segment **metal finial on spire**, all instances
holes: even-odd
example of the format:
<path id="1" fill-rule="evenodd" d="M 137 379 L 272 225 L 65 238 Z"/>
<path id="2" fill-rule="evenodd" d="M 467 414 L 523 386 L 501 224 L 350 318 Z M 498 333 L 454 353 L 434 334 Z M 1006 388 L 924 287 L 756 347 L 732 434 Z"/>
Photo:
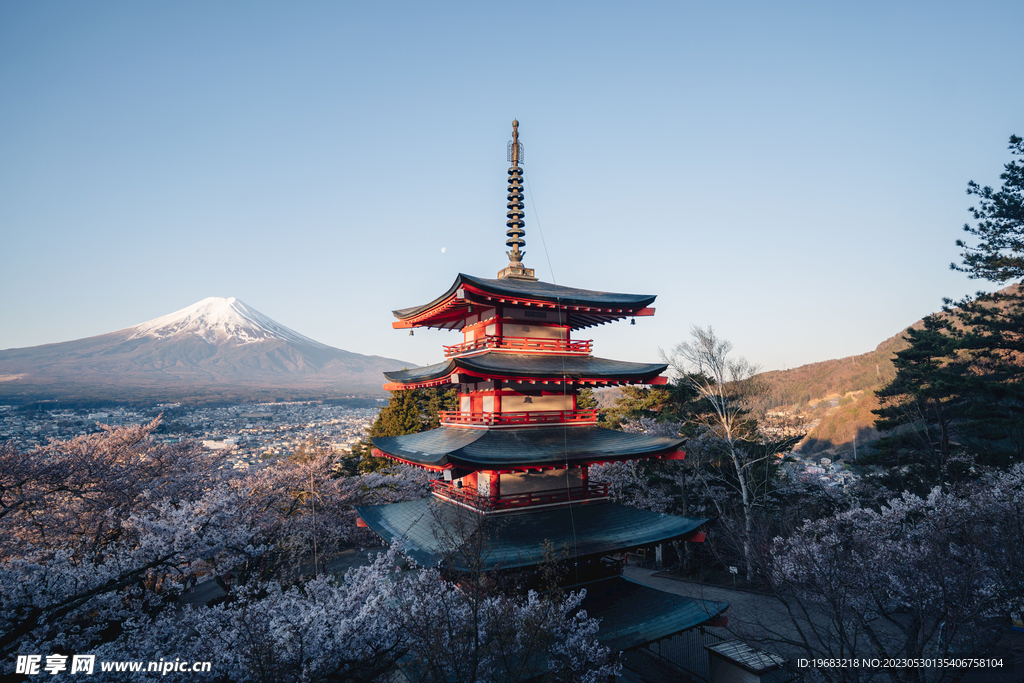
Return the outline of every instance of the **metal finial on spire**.
<path id="1" fill-rule="evenodd" d="M 536 280 L 533 269 L 525 268 L 522 262 L 525 252 L 521 249 L 526 246 L 524 226 L 523 173 L 520 164 L 523 158 L 523 147 L 519 140 L 518 121 L 514 119 L 512 138 L 507 147 L 508 159 L 511 163 L 508 173 L 507 236 L 506 244 L 510 249 L 507 253 L 510 264 L 498 274 L 498 278 L 514 278 Z"/>
<path id="2" fill-rule="evenodd" d="M 517 167 L 523 160 L 523 145 L 518 140 L 518 121 L 513 119 L 513 139 L 507 144 L 507 160 L 511 163 L 513 167 Z"/>

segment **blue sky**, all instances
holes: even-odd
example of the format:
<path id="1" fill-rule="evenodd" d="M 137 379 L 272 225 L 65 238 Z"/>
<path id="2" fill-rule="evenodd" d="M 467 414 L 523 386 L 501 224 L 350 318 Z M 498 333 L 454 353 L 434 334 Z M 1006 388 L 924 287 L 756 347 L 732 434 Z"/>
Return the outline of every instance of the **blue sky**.
<path id="1" fill-rule="evenodd" d="M 910 2 L 433 3 L 11 2 L 0 4 L 0 288 L 0 349 L 99 335 L 163 315 L 209 296 L 233 296 L 307 336 L 349 350 L 429 364 L 454 333 L 392 331 L 390 310 L 426 302 L 445 290 L 460 271 L 492 278 L 504 264 L 506 149 L 512 117 L 520 119 L 527 175 L 526 260 L 544 280 L 593 289 L 659 294 L 656 317 L 587 331 L 601 356 L 648 361 L 687 336 L 690 325 L 712 325 L 746 357 L 770 370 L 864 352 L 952 298 L 986 286 L 947 270 L 970 205 L 965 183 L 997 184 L 1010 134 L 1024 134 L 1020 41 L 1024 2 Z"/>

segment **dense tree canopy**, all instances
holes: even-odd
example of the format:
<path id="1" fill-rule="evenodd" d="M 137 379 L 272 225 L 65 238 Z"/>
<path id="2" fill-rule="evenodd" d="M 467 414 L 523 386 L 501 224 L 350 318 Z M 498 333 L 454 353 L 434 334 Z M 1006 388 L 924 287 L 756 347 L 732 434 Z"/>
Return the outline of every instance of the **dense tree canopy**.
<path id="1" fill-rule="evenodd" d="M 372 540 L 356 523 L 354 505 L 396 502 L 425 495 L 425 478 L 420 471 L 397 465 L 386 473 L 338 475 L 339 453 L 314 442 L 250 472 L 223 467 L 223 457 L 192 444 L 162 445 L 151 439 L 158 422 L 143 426 L 116 428 L 26 451 L 8 444 L 0 449 L 0 650 L 9 661 L 14 653 L 94 652 L 98 660 L 171 660 L 176 657 L 213 662 L 213 674 L 223 681 L 392 681 L 399 658 L 424 681 L 519 681 L 527 672 L 552 681 L 595 681 L 617 670 L 596 640 L 597 623 L 578 610 L 582 595 L 474 594 L 446 581 L 436 570 L 410 568 L 397 548 L 338 580 L 325 575 L 315 557 Z M 190 576 L 206 582 L 214 578 L 227 593 L 216 605 L 182 609 L 178 601 Z M 194 680 L 194 673 L 172 672 L 165 680 Z M 138 674 L 125 673 L 123 680 L 138 680 Z"/>
<path id="2" fill-rule="evenodd" d="M 795 627 L 774 623 L 772 631 L 811 658 L 871 657 L 905 659 L 991 651 L 1010 614 L 1024 610 L 1024 466 L 1017 465 L 1006 472 L 990 475 L 944 492 L 938 488 L 921 497 L 907 493 L 890 498 L 878 509 L 859 506 L 806 523 L 786 538 L 777 538 L 771 550 L 771 580 Z M 852 682 L 881 677 L 895 682 L 953 680 L 964 672 L 941 668 L 891 667 L 881 670 L 859 671 L 841 668 L 821 668 L 817 673 L 826 680 Z"/>

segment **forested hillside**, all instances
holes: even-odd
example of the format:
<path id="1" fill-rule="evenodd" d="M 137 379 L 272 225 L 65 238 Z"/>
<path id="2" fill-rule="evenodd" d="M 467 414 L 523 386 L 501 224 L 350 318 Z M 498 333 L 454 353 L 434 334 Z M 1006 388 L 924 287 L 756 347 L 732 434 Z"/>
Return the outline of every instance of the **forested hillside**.
<path id="1" fill-rule="evenodd" d="M 875 350 L 860 355 L 814 363 L 787 370 L 766 372 L 761 376 L 772 385 L 766 408 L 790 406 L 806 406 L 822 399 L 841 397 L 851 392 L 872 391 L 883 386 L 894 378 L 895 374 L 892 358 L 896 352 L 906 347 L 904 331 L 878 344 Z"/>
<path id="2" fill-rule="evenodd" d="M 856 356 L 810 364 L 789 370 L 765 372 L 761 375 L 770 385 L 762 406 L 763 412 L 784 410 L 803 414 L 813 426 L 801 450 L 807 454 L 829 451 L 838 456 L 852 456 L 854 439 L 863 446 L 878 439 L 882 435 L 875 428 L 877 417 L 873 412 L 880 404 L 874 393 L 890 384 L 897 375 L 893 360 L 896 354 L 908 350 L 911 331 L 922 332 L 926 321 L 919 320 L 903 331 L 879 344 L 874 351 Z M 1004 310 L 1007 302 L 1021 297 L 1019 285 L 1015 284 L 995 292 L 994 310 Z M 934 315 L 935 320 L 949 323 L 952 329 L 964 329 L 959 309 L 954 308 Z"/>
<path id="3" fill-rule="evenodd" d="M 854 442 L 864 446 L 878 439 L 873 410 L 879 407 L 874 393 L 892 381 L 896 373 L 893 361 L 894 354 L 907 346 L 905 330 L 879 344 L 874 350 L 860 355 L 814 363 L 783 371 L 772 371 L 761 374 L 771 387 L 765 396 L 763 411 L 784 411 L 800 415 L 812 427 L 800 450 L 808 455 L 829 451 L 835 457 L 851 457 L 854 452 Z M 919 320 L 913 327 L 922 325 Z"/>
<path id="4" fill-rule="evenodd" d="M 907 346 L 905 329 L 898 334 L 882 342 L 872 351 L 860 355 L 814 363 L 783 371 L 768 371 L 759 375 L 770 387 L 759 400 L 758 413 L 787 413 L 801 416 L 801 421 L 813 425 L 801 450 L 807 454 L 831 450 L 838 455 L 852 454 L 854 438 L 863 446 L 880 437 L 874 428 L 875 416 L 871 411 L 879 407 L 874 392 L 887 385 L 896 376 L 892 357 Z M 623 396 L 620 387 L 594 391 L 599 407 L 611 411 Z M 919 321 L 910 327 L 917 328 L 923 324 Z"/>

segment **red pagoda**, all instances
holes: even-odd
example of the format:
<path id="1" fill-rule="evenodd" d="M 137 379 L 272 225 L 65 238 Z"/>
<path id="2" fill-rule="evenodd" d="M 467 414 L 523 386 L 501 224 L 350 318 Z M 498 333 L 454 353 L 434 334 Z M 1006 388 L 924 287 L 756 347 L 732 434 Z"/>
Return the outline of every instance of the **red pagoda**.
<path id="1" fill-rule="evenodd" d="M 525 240 L 521 158 L 523 150 L 515 121 L 509 146 L 507 240 L 509 264 L 492 279 L 459 274 L 448 291 L 427 304 L 394 311 L 396 329 L 428 327 L 462 331 L 463 341 L 445 348 L 445 361 L 424 367 L 385 373 L 388 391 L 431 387 L 458 387 L 459 410 L 441 413 L 441 427 L 426 432 L 373 439 L 374 454 L 435 472 L 431 497 L 407 502 L 357 508 L 362 521 L 386 542 L 401 538 L 404 551 L 425 566 L 447 563 L 454 572 L 468 569 L 451 551 L 452 528 L 459 527 L 458 542 L 468 544 L 474 533 L 486 548 L 480 554 L 485 571 L 525 570 L 542 564 L 554 548 L 569 558 L 568 588 L 586 584 L 588 614 L 602 618 L 600 639 L 615 650 L 632 649 L 709 621 L 725 609 L 726 604 L 692 600 L 646 587 L 621 577 L 623 552 L 678 540 L 702 540 L 704 520 L 650 512 L 609 502 L 609 484 L 590 480 L 589 469 L 594 464 L 647 459 L 683 459 L 682 440 L 619 431 L 597 426 L 597 410 L 578 408 L 577 395 L 581 389 L 631 384 L 664 385 L 666 365 L 618 361 L 592 356 L 592 341 L 574 338 L 578 331 L 617 320 L 652 315 L 655 296 L 591 291 L 541 282 L 523 263 Z"/>

